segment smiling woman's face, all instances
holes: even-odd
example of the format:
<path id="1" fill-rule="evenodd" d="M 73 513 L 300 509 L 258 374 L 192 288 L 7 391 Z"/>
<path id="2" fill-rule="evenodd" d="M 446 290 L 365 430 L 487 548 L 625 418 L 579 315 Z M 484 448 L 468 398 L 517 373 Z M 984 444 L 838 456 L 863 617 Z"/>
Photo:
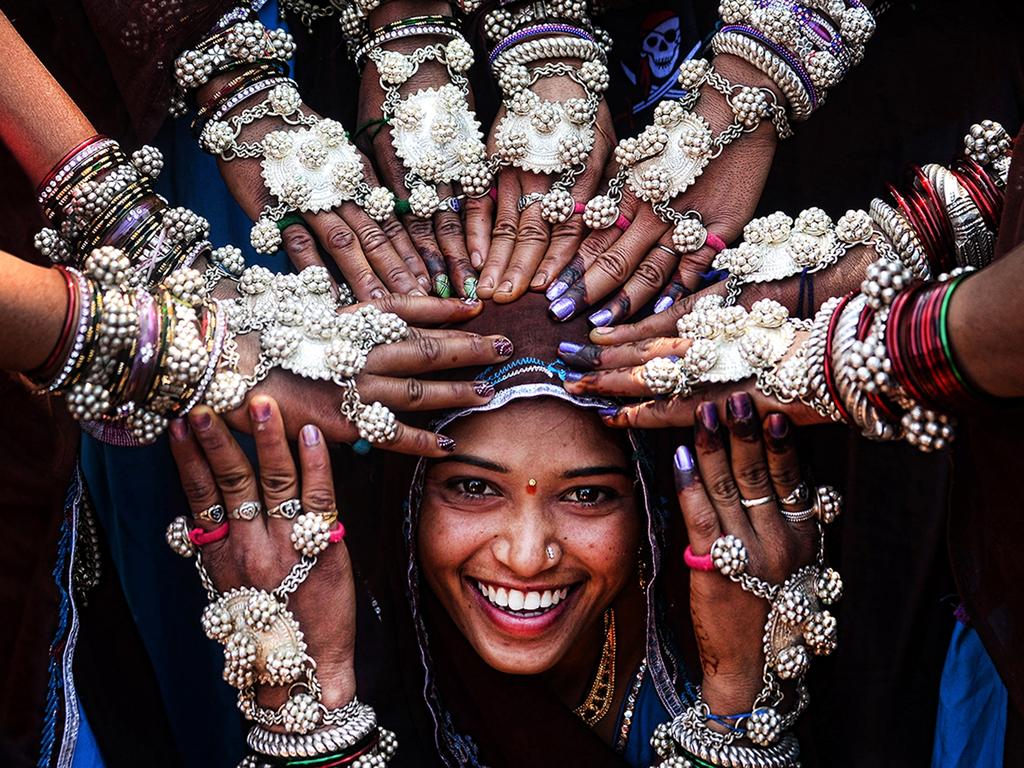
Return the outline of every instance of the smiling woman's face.
<path id="1" fill-rule="evenodd" d="M 632 466 L 617 437 L 593 414 L 552 398 L 519 400 L 492 412 L 476 414 L 453 423 L 446 430 L 459 446 L 451 457 L 435 462 L 428 470 L 418 535 L 419 558 L 428 584 L 482 659 L 496 670 L 514 674 L 538 674 L 549 670 L 568 654 L 582 633 L 593 625 L 635 572 L 639 527 Z"/>

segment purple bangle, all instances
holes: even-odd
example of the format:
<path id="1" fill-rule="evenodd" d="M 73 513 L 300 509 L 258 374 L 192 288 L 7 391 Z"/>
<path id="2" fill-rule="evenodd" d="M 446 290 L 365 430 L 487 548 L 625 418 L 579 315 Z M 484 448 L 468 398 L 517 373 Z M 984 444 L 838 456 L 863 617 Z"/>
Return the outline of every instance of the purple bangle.
<path id="1" fill-rule="evenodd" d="M 720 33 L 733 32 L 751 38 L 780 57 L 791 68 L 801 81 L 810 99 L 812 112 L 818 105 L 818 97 L 816 89 L 802 65 L 792 53 L 768 38 L 756 29 L 743 25 L 726 25 L 721 28 Z"/>
<path id="2" fill-rule="evenodd" d="M 593 43 L 597 42 L 594 36 L 579 27 L 566 24 L 552 23 L 528 27 L 517 31 L 502 39 L 489 54 L 489 62 L 492 66 L 499 55 L 510 48 L 529 39 L 545 35 L 556 34 L 564 35 L 586 40 Z"/>
<path id="3" fill-rule="evenodd" d="M 147 291 L 140 289 L 137 293 L 137 308 L 139 320 L 139 336 L 137 349 L 127 381 L 125 401 L 141 404 L 141 400 L 149 390 L 160 356 L 157 346 L 160 330 L 160 314 L 158 306 L 151 295 Z"/>
<path id="4" fill-rule="evenodd" d="M 102 245 L 116 245 L 120 242 L 143 220 L 151 216 L 159 202 L 155 199 L 145 199 L 121 218 L 113 229 L 100 240 Z"/>

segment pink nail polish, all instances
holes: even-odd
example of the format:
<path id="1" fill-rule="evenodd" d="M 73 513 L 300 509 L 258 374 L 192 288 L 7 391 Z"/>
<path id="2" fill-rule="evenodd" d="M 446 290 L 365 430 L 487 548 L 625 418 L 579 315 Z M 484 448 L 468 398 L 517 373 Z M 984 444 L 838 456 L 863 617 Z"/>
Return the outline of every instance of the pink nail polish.
<path id="1" fill-rule="evenodd" d="M 311 447 L 319 445 L 321 441 L 320 430 L 314 425 L 306 425 L 301 429 L 301 434 L 303 442 L 307 447 Z"/>

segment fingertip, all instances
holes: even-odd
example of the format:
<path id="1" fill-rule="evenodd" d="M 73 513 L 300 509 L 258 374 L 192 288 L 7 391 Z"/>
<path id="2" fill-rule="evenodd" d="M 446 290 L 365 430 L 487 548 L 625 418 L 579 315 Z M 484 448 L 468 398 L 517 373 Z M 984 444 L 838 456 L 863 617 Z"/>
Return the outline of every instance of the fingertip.
<path id="1" fill-rule="evenodd" d="M 676 491 L 680 492 L 692 486 L 697 477 L 697 469 L 695 460 L 692 452 L 689 447 L 684 444 L 679 446 L 674 453 L 673 462 L 674 478 Z"/>
<path id="2" fill-rule="evenodd" d="M 205 432 L 212 426 L 214 413 L 210 406 L 200 405 L 192 409 L 188 416 L 188 420 L 191 428 L 197 432 Z"/>
<path id="3" fill-rule="evenodd" d="M 321 445 L 322 441 L 322 434 L 319 428 L 315 425 L 311 424 L 304 425 L 300 431 L 302 442 L 305 446 L 311 448 Z"/>
<path id="4" fill-rule="evenodd" d="M 169 431 L 172 442 L 182 443 L 187 441 L 190 432 L 188 423 L 185 418 L 174 418 L 169 425 Z"/>

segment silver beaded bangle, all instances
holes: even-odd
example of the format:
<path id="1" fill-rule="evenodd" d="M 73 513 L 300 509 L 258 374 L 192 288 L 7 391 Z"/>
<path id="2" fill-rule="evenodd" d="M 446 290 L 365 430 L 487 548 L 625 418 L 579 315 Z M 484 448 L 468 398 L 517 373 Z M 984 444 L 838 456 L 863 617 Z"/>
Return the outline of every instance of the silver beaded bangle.
<path id="1" fill-rule="evenodd" d="M 803 121 L 809 117 L 813 110 L 810 97 L 802 81 L 784 60 L 751 39 L 738 34 L 721 32 L 715 35 L 712 41 L 712 48 L 716 55 L 728 54 L 743 59 L 755 67 L 776 84 L 786 97 L 792 121 Z"/>
<path id="2" fill-rule="evenodd" d="M 407 38 L 421 36 L 438 36 L 453 39 L 463 36 L 458 30 L 449 25 L 435 24 L 420 24 L 400 28 L 376 35 L 361 45 L 355 52 L 352 57 L 356 65 L 360 67 L 364 64 L 364 60 L 371 51 L 388 43 Z"/>
<path id="3" fill-rule="evenodd" d="M 952 228 L 955 252 L 959 266 L 968 266 L 980 269 L 990 263 L 994 255 L 996 236 L 987 226 L 981 212 L 957 178 L 946 167 L 936 164 L 928 164 L 922 167 L 922 172 L 927 176 L 941 203 Z"/>
<path id="4" fill-rule="evenodd" d="M 603 48 L 597 43 L 582 39 L 569 37 L 553 37 L 526 41 L 507 50 L 496 58 L 492 66 L 495 75 L 499 75 L 507 67 L 513 65 L 524 65 L 546 59 L 579 59 L 585 61 L 597 60 L 606 63 L 607 57 Z"/>
<path id="5" fill-rule="evenodd" d="M 931 272 L 923 246 L 918 236 L 902 214 L 879 198 L 875 198 L 870 203 L 869 212 L 874 222 L 889 241 L 902 262 L 908 267 L 917 279 L 930 279 Z"/>
<path id="6" fill-rule="evenodd" d="M 370 734 L 377 726 L 376 714 L 372 708 L 355 700 L 343 709 L 348 709 L 355 705 L 339 724 L 304 734 L 285 733 L 269 731 L 259 725 L 252 727 L 247 736 L 247 744 L 254 751 L 267 756 L 284 758 L 314 757 L 334 752 L 349 749 Z"/>
<path id="7" fill-rule="evenodd" d="M 209 116 L 208 120 L 221 120 L 239 105 L 256 95 L 279 85 L 289 84 L 298 87 L 290 77 L 281 76 L 266 79 L 250 85 L 240 91 L 233 94 Z"/>

